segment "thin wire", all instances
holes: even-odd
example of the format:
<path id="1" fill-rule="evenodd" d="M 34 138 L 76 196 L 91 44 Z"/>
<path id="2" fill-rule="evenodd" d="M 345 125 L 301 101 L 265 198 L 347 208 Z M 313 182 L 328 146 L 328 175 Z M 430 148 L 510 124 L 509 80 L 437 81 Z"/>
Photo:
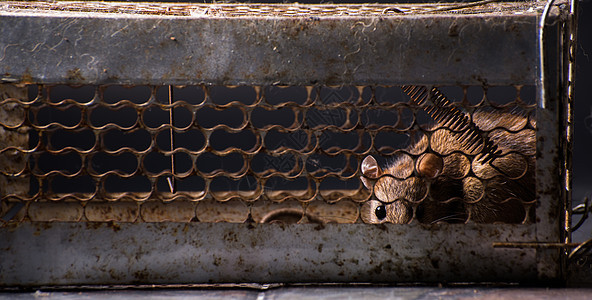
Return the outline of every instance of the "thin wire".
<path id="1" fill-rule="evenodd" d="M 171 170 L 172 176 L 167 178 L 167 180 L 171 193 L 175 193 L 176 189 L 176 182 L 174 178 L 175 172 L 175 167 L 174 154 L 172 153 L 175 149 L 174 144 L 173 113 L 173 109 L 172 105 L 173 101 L 173 88 L 170 84 L 168 87 L 168 95 L 169 113 L 170 135 L 170 142 L 171 156 L 170 154 L 171 162 Z"/>
<path id="2" fill-rule="evenodd" d="M 589 239 L 578 246 L 572 250 L 568 256 L 568 261 L 572 261 L 577 258 L 581 256 L 583 256 L 592 249 L 592 239 Z"/>
<path id="3" fill-rule="evenodd" d="M 436 9 L 429 10 L 419 13 L 425 13 L 438 12 L 454 10 L 472 7 L 478 6 L 490 3 L 502 1 L 500 0 L 484 0 L 480 1 L 472 2 L 470 3 L 457 5 L 449 7 L 445 7 Z"/>
<path id="4" fill-rule="evenodd" d="M 551 7 L 555 0 L 549 0 L 545 6 L 544 10 L 542 14 L 538 29 L 539 39 L 539 56 L 540 60 L 539 62 L 540 74 L 539 81 L 540 79 L 539 90 L 539 106 L 543 109 L 547 108 L 546 107 L 545 77 L 545 70 L 544 35 L 545 31 L 544 30 L 545 26 Z"/>
<path id="5" fill-rule="evenodd" d="M 582 216 L 577 224 L 573 226 L 569 229 L 569 232 L 573 232 L 577 230 L 584 223 L 591 211 L 590 200 L 590 198 L 586 197 L 585 199 L 585 203 L 579 205 L 574 208 L 572 214 L 582 214 Z"/>

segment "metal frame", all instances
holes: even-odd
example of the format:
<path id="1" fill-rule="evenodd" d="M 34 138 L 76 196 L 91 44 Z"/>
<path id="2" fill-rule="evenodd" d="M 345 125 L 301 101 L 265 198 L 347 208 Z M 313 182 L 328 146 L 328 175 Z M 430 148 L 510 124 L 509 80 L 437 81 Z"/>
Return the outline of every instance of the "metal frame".
<path id="1" fill-rule="evenodd" d="M 536 36 L 539 5 L 534 11 L 521 14 L 507 14 L 485 13 L 477 15 L 441 14 L 423 14 L 395 15 L 391 13 L 354 16 L 329 15 L 277 16 L 249 16 L 227 17 L 222 15 L 166 16 L 73 12 L 52 13 L 32 10 L 2 11 L 3 31 L 0 65 L 1 82 L 63 83 L 74 84 L 137 84 L 160 85 L 164 84 L 269 85 L 309 85 L 313 84 L 340 85 L 363 85 L 376 84 L 393 85 L 412 84 L 479 85 L 534 84 L 538 62 Z M 381 9 L 386 10 L 392 6 L 382 4 Z"/>
<path id="2" fill-rule="evenodd" d="M 525 282 L 563 279 L 562 248 L 518 246 L 514 248 L 492 248 L 493 243 L 540 242 L 559 246 L 566 241 L 564 205 L 568 196 L 562 189 L 565 163 L 561 157 L 562 134 L 565 130 L 560 59 L 562 51 L 560 37 L 565 11 L 549 4 L 549 14 L 541 19 L 542 5 L 534 2 L 532 11 L 519 14 L 484 13 L 472 15 L 433 13 L 401 15 L 387 13 L 392 6 L 384 6 L 384 15 L 338 16 L 277 16 L 251 17 L 198 14 L 183 16 L 33 11 L 0 6 L 0 17 L 3 29 L 0 39 L 0 82 L 15 84 L 136 84 L 159 85 L 190 84 L 251 85 L 370 84 L 529 85 L 537 83 L 540 103 L 537 113 L 537 223 L 522 225 L 437 224 L 381 225 L 351 224 L 301 225 L 206 223 L 70 223 L 66 222 L 10 223 L 0 227 L 0 287 L 56 285 L 212 283 L 233 282 Z M 539 67 L 539 35 L 544 59 Z"/>

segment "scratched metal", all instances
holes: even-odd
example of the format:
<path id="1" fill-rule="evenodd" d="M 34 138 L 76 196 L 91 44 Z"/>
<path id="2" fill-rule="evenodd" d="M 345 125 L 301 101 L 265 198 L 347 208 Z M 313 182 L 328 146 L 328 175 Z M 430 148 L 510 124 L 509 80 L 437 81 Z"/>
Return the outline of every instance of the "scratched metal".
<path id="1" fill-rule="evenodd" d="M 525 282 L 562 279 L 563 257 L 559 249 L 493 249 L 493 242 L 563 242 L 566 237 L 563 226 L 567 194 L 562 191 L 566 162 L 559 156 L 566 126 L 562 112 L 561 78 L 540 77 L 542 70 L 557 72 L 548 64 L 539 65 L 537 26 L 544 3 L 494 4 L 486 8 L 434 12 L 451 7 L 446 4 L 418 6 L 364 5 L 211 5 L 29 2 L 0 3 L 0 21 L 7 30 L 0 37 L 0 103 L 4 141 L 0 150 L 7 168 L 0 170 L 1 201 L 0 212 L 0 286 L 209 283 L 213 282 Z M 530 118 L 521 128 L 537 128 L 537 202 L 523 203 L 528 207 L 536 206 L 536 221 L 526 217 L 523 224 L 439 224 L 375 225 L 361 224 L 360 207 L 373 196 L 359 182 L 361 160 L 369 153 L 389 158 L 398 153 L 418 158 L 395 144 L 378 145 L 382 134 L 388 141 L 422 129 L 422 110 L 407 100 L 380 102 L 380 90 L 403 84 L 462 85 L 456 104 L 470 110 L 472 105 L 491 107 L 487 90 L 506 85 L 513 97 L 505 100 Z M 290 209 L 321 217 L 330 224 L 258 224 L 273 209 Z M 523 102 L 521 91 L 538 83 L 539 106 Z M 555 8 L 549 16 L 550 32 L 559 33 L 564 20 Z M 550 38 L 544 48 L 551 62 L 558 57 L 560 43 Z M 390 122 L 364 122 L 372 114 L 390 118 Z M 476 88 L 484 94 L 476 102 L 465 95 Z M 456 153 L 472 159 L 473 153 Z M 273 121 L 261 122 L 274 113 Z"/>
<path id="2" fill-rule="evenodd" d="M 131 284 L 152 283 L 157 284 L 247 282 L 264 283 L 291 282 L 454 282 L 469 280 L 479 282 L 503 281 L 508 282 L 536 280 L 536 251 L 529 249 L 500 249 L 491 247 L 487 240 L 532 239 L 535 233 L 534 225 L 517 227 L 506 225 L 453 225 L 432 227 L 428 230 L 419 226 L 346 224 L 329 224 L 322 226 L 311 224 L 289 225 L 263 224 L 199 223 L 124 223 L 120 224 L 100 223 L 24 223 L 17 226 L 10 226 L 1 232 L 0 247 L 2 251 L 0 286 L 76 285 L 85 284 Z"/>
<path id="3" fill-rule="evenodd" d="M 114 299 L 164 298 L 176 300 L 199 299 L 238 299 L 245 300 L 268 299 L 280 300 L 289 299 L 314 300 L 319 298 L 328 299 L 352 299 L 385 300 L 395 299 L 404 300 L 422 300 L 437 299 L 441 300 L 470 299 L 487 299 L 510 300 L 516 299 L 567 300 L 582 300 L 589 299 L 592 288 L 558 288 L 536 287 L 487 287 L 479 286 L 457 287 L 419 287 L 362 286 L 358 285 L 346 286 L 320 286 L 310 285 L 285 287 L 281 286 L 267 285 L 252 289 L 247 286 L 229 286 L 212 285 L 208 286 L 192 286 L 199 289 L 179 289 L 187 286 L 168 287 L 164 289 L 142 289 L 104 290 L 78 290 L 66 291 L 46 290 L 0 293 L 0 300 L 12 300 L 31 299 L 35 297 L 46 297 L 51 299 L 66 300 L 83 298 L 88 299 Z M 200 290 L 199 287 L 207 287 Z"/>
<path id="4" fill-rule="evenodd" d="M 105 3 L 91 4 L 85 9 L 75 8 L 82 3 L 69 4 L 53 3 L 38 4 L 9 2 L 0 6 L 3 28 L 11 28 L 0 36 L 0 76 L 2 82 L 92 84 L 212 84 L 229 85 L 300 84 L 434 84 L 532 84 L 537 78 L 536 24 L 543 2 L 524 2 L 517 4 L 496 4 L 491 12 L 476 14 L 474 9 L 456 10 L 452 13 L 423 13 L 425 6 L 416 9 L 402 4 L 399 13 L 390 5 L 249 5 L 245 4 L 180 6 L 173 4 L 126 5 Z M 428 9 L 440 9 L 447 5 L 427 5 Z M 497 7 L 511 6 L 510 12 Z M 190 15 L 179 15 L 174 11 L 182 11 Z"/>

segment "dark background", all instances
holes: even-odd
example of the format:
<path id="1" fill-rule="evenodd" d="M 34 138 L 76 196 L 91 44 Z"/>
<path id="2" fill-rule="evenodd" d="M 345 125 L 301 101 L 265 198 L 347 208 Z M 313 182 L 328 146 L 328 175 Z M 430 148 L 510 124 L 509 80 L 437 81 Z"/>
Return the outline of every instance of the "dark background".
<path id="1" fill-rule="evenodd" d="M 575 205 L 583 202 L 584 197 L 588 197 L 592 196 L 592 159 L 589 157 L 592 152 L 592 90 L 589 85 L 592 81 L 592 0 L 584 0 L 579 2 L 578 31 L 578 48 L 576 66 L 575 109 L 574 161 L 573 194 L 573 201 Z M 587 240 L 592 237 L 592 222 L 589 221 L 586 227 L 574 233 L 573 237 L 575 241 Z M 580 216 L 575 216 L 576 221 Z"/>

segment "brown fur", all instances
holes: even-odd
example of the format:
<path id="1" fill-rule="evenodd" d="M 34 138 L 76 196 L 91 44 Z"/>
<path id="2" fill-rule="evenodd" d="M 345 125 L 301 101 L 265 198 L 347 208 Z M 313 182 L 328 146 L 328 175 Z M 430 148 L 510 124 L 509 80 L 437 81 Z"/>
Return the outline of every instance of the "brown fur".
<path id="1" fill-rule="evenodd" d="M 529 125 L 527 118 L 516 114 L 496 112 L 476 111 L 473 115 L 473 121 L 483 132 L 489 132 L 489 137 L 505 155 L 495 159 L 492 163 L 495 168 L 488 164 L 481 164 L 477 158 L 470 162 L 470 157 L 462 154 L 478 155 L 480 148 L 469 153 L 459 140 L 458 135 L 444 129 L 429 128 L 428 133 L 417 142 L 405 150 L 415 155 L 430 151 L 443 157 L 443 168 L 434 179 L 422 175 L 411 157 L 406 155 L 399 158 L 383 170 L 378 167 L 371 169 L 376 160 L 367 157 L 362 168 L 364 176 L 379 179 L 374 182 L 362 177 L 364 184 L 370 188 L 374 185 L 374 195 L 381 201 L 371 200 L 362 207 L 363 222 L 372 223 L 390 222 L 395 223 L 409 223 L 414 213 L 420 223 L 435 223 L 440 222 L 463 223 L 469 220 L 479 223 L 522 223 L 526 218 L 525 202 L 532 202 L 535 198 L 535 132 Z M 376 217 L 376 206 L 385 205 L 387 215 L 382 221 Z M 384 177 L 385 173 L 394 177 Z"/>

